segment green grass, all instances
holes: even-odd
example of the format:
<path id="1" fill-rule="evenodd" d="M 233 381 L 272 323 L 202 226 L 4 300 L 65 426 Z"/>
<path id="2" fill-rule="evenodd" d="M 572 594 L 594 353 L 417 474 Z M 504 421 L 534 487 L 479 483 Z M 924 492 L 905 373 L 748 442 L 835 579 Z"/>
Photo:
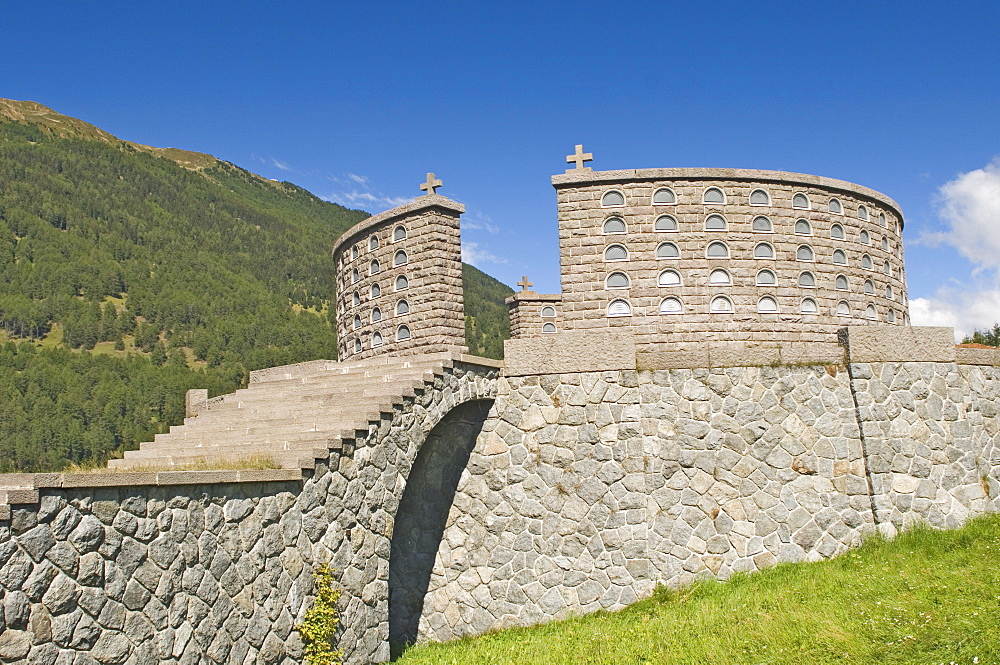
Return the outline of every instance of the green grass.
<path id="1" fill-rule="evenodd" d="M 752 575 L 739 575 L 724 583 L 708 581 L 678 591 L 658 590 L 653 597 L 616 613 L 603 612 L 526 629 L 512 629 L 452 643 L 423 645 L 406 651 L 398 664 L 608 664 L 637 665 L 677 663 L 764 664 L 993 664 L 1000 663 L 1000 516 L 978 517 L 959 530 L 943 532 L 919 527 L 891 541 L 873 537 L 861 547 L 830 561 L 784 565 Z"/>

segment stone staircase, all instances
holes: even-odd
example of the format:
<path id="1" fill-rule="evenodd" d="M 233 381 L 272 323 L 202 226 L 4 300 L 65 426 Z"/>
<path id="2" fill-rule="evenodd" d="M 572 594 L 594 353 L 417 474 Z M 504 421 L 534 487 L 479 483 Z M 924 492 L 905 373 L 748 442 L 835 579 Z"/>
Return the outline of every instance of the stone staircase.
<path id="1" fill-rule="evenodd" d="M 126 451 L 123 459 L 110 460 L 104 478 L 124 472 L 139 476 L 211 469 L 313 469 L 317 459 L 328 459 L 332 450 L 348 453 L 358 430 L 367 431 L 370 424 L 428 387 L 461 357 L 458 353 L 444 352 L 421 355 L 371 358 L 352 362 L 314 361 L 251 372 L 249 387 L 207 401 L 196 414 L 133 451 Z M 10 505 L 36 503 L 39 499 L 38 487 L 47 485 L 46 476 L 53 476 L 52 483 L 61 474 L 0 474 L 0 519 L 10 518 Z"/>

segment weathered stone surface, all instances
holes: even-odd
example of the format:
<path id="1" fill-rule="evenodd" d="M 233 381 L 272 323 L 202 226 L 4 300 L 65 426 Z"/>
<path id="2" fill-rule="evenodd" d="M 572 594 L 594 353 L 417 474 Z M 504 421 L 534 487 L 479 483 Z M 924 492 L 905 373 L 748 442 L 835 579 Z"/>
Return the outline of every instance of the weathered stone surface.
<path id="1" fill-rule="evenodd" d="M 25 657 L 31 648 L 32 644 L 32 634 L 26 631 L 8 630 L 0 635 L 0 658 L 10 661 Z"/>

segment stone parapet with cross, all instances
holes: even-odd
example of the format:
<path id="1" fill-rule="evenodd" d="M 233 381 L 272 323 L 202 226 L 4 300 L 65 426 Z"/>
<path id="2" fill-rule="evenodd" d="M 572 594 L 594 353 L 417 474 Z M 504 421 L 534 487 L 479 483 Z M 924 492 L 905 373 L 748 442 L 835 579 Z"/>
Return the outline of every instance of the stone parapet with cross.
<path id="1" fill-rule="evenodd" d="M 593 153 L 584 153 L 582 144 L 575 145 L 575 153 L 571 155 L 567 155 L 566 158 L 567 163 L 576 164 L 573 168 L 567 170 L 567 172 L 578 171 L 591 171 L 591 167 L 586 167 L 585 163 L 589 161 L 593 161 Z"/>
<path id="2" fill-rule="evenodd" d="M 436 194 L 436 189 L 442 186 L 443 182 L 439 179 L 436 178 L 434 173 L 426 173 L 426 181 L 420 185 L 420 189 L 426 192 L 425 196 L 428 196 Z"/>

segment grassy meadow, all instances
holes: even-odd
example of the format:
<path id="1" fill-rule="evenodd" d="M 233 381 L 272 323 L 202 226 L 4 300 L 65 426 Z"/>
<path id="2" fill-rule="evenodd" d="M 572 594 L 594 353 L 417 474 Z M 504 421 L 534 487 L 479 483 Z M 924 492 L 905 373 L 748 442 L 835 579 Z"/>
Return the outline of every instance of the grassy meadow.
<path id="1" fill-rule="evenodd" d="M 726 582 L 706 581 L 678 591 L 660 589 L 654 596 L 613 614 L 604 612 L 526 629 L 512 629 L 446 644 L 430 644 L 411 648 L 396 662 L 400 665 L 449 664 L 535 664 L 639 665 L 697 663 L 762 665 L 843 664 L 929 664 L 1000 665 L 1000 516 L 992 515 L 971 520 L 963 529 L 945 532 L 919 527 L 891 540 L 872 538 L 861 547 L 830 561 L 786 564 L 755 574 L 737 576 Z"/>

